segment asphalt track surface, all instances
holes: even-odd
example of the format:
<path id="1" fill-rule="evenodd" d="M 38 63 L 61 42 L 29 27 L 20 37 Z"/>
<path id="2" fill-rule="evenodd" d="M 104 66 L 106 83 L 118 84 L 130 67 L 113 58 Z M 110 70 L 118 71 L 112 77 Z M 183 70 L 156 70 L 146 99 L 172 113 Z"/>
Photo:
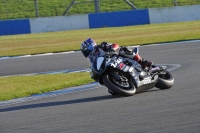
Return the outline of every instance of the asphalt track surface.
<path id="1" fill-rule="evenodd" d="M 180 64 L 181 67 L 171 72 L 175 79 L 175 84 L 170 90 L 159 90 L 155 88 L 146 92 L 127 97 L 112 96 L 107 93 L 107 89 L 104 87 L 63 95 L 21 103 L 0 107 L 0 132 L 3 133 L 103 133 L 171 133 L 200 133 L 200 82 L 199 78 L 200 74 L 200 42 L 194 43 L 187 43 L 163 45 L 140 47 L 140 54 L 143 58 L 154 61 L 154 63 L 163 64 Z M 25 73 L 29 73 L 41 71 L 48 71 L 68 69 L 72 69 L 87 68 L 87 62 L 81 57 L 81 53 L 73 53 L 71 54 L 66 54 L 42 56 L 14 59 L 0 60 L 0 70 L 3 75 L 21 74 L 22 70 Z"/>
<path id="2" fill-rule="evenodd" d="M 87 63 L 85 58 L 83 56 L 82 57 L 80 52 L 76 52 L 72 53 L 64 53 L 49 55 L 45 55 L 37 56 L 39 55 L 33 56 L 29 56 L 21 58 L 16 58 L 0 59 L 0 76 L 7 76 L 25 74 L 38 73 L 42 72 L 46 72 L 62 70 L 70 70 L 87 69 L 88 67 L 88 63 Z"/>

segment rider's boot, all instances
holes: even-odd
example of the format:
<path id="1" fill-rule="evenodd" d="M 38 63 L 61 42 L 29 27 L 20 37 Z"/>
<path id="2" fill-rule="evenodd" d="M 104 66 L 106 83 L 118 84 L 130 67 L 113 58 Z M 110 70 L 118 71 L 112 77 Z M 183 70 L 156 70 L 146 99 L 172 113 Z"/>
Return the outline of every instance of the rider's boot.
<path id="1" fill-rule="evenodd" d="M 144 59 L 139 56 L 141 55 L 136 54 L 133 59 L 133 60 L 138 61 L 138 63 L 144 68 L 149 67 L 154 64 L 152 63 L 154 62 L 145 60 Z"/>
<path id="2" fill-rule="evenodd" d="M 144 59 L 140 57 L 140 55 L 134 53 L 133 50 L 126 47 L 121 47 L 120 51 L 119 52 L 120 54 L 124 56 L 134 60 L 138 62 L 143 68 L 149 67 L 154 64 L 152 63 L 154 62 L 145 60 Z"/>

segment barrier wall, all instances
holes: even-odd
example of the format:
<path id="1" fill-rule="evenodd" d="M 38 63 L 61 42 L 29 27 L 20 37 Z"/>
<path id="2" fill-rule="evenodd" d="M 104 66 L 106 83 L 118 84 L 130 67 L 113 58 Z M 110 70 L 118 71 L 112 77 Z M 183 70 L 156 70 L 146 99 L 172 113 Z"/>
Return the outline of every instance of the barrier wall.
<path id="1" fill-rule="evenodd" d="M 89 27 L 88 15 L 75 15 L 73 16 L 66 16 L 52 17 L 38 18 L 34 18 L 30 19 L 31 31 L 31 33 L 51 32 L 58 31 L 70 30 L 83 29 L 88 29 Z"/>
<path id="2" fill-rule="evenodd" d="M 23 34 L 34 33 L 49 32 L 69 30 L 84 29 L 94 28 L 111 27 L 138 25 L 154 23 L 163 23 L 170 22 L 187 21 L 200 20 L 200 5 L 194 5 L 190 6 L 182 6 L 163 8 L 156 8 L 141 10 L 135 10 L 116 12 L 112 12 L 92 14 L 81 15 L 65 16 L 54 17 L 36 18 L 16 20 L 10 20 L 0 21 L 0 35 L 6 35 Z"/>
<path id="3" fill-rule="evenodd" d="M 149 24 L 149 17 L 148 10 L 146 9 L 144 10 L 135 10 L 127 11 L 115 12 L 101 13 L 89 14 L 89 22 L 90 28 L 94 28 L 111 27 L 127 26 L 134 25 Z"/>
<path id="4" fill-rule="evenodd" d="M 200 5 L 194 5 L 192 6 L 180 6 L 164 8 L 155 8 L 149 9 L 149 13 L 150 23 L 161 23 L 172 22 L 176 22 L 189 21 L 200 20 Z"/>
<path id="5" fill-rule="evenodd" d="M 30 30 L 30 26 L 29 19 L 22 19 L 20 20 L 10 20 L 0 21 L 0 35 L 7 35 L 22 34 L 26 34 L 31 33 Z"/>

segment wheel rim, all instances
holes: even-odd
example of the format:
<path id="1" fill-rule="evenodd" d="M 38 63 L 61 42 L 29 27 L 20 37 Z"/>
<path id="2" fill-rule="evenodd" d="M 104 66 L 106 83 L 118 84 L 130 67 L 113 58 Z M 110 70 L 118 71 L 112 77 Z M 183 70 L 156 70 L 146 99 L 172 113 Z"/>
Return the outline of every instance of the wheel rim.
<path id="1" fill-rule="evenodd" d="M 130 87 L 130 84 L 127 82 L 120 82 L 115 79 L 113 79 L 113 83 L 114 82 L 118 85 L 126 88 Z"/>
<path id="2" fill-rule="evenodd" d="M 132 88 L 127 78 L 123 76 L 120 72 L 115 72 L 115 75 L 116 73 L 119 77 L 120 75 L 120 78 L 124 81 L 120 81 L 115 77 L 111 75 L 108 75 L 110 81 L 119 87 L 126 90 L 129 89 L 131 89 Z"/>

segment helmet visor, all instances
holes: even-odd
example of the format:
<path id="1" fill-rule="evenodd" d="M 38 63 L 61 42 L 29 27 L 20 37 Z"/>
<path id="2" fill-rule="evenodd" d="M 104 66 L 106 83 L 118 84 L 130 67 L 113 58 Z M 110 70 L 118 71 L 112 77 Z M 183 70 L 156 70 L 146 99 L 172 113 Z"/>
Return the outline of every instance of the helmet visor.
<path id="1" fill-rule="evenodd" d="M 82 52 L 85 57 L 88 57 L 91 52 L 92 52 L 93 48 L 93 46 L 92 45 L 88 45 L 87 48 L 83 49 Z"/>

